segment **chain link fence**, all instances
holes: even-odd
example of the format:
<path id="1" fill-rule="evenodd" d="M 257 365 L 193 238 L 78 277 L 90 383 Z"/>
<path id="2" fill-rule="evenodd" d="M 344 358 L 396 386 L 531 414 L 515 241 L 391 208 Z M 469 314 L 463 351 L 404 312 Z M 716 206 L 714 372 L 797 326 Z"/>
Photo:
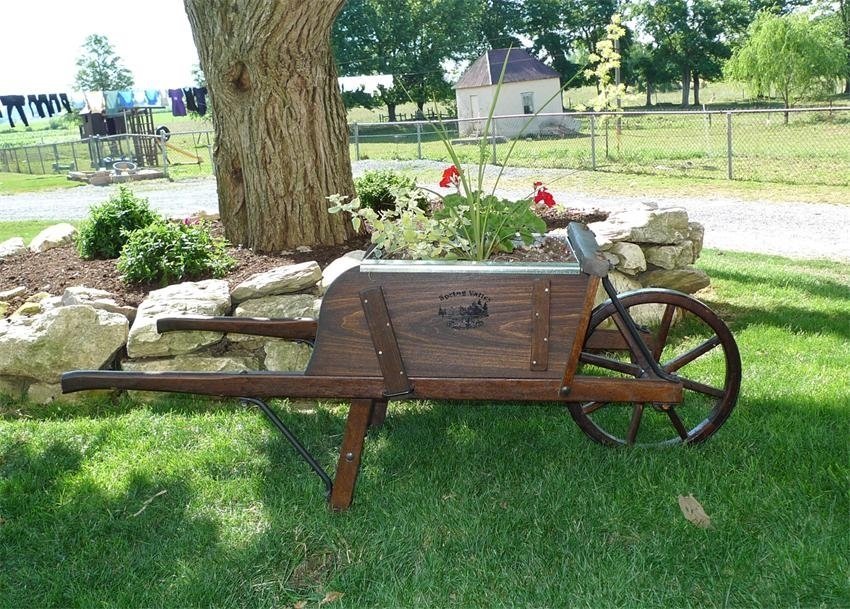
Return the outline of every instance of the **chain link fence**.
<path id="1" fill-rule="evenodd" d="M 574 113 L 500 117 L 494 119 L 486 142 L 481 146 L 486 119 L 454 120 L 437 123 L 421 122 L 354 124 L 349 127 L 352 159 L 381 159 L 398 160 L 429 159 L 449 163 L 450 159 L 437 131 L 445 131 L 462 162 L 476 163 L 482 155 L 488 163 L 525 167 L 581 169 L 614 172 L 778 182 L 797 184 L 850 185 L 850 107 L 827 108 L 668 112 Z"/>
<path id="2" fill-rule="evenodd" d="M 823 108 L 670 112 L 572 113 L 500 117 L 495 119 L 484 142 L 485 119 L 350 124 L 349 129 L 351 159 L 415 160 L 422 159 L 451 162 L 439 132 L 445 132 L 463 163 L 477 163 L 482 154 L 486 162 L 520 167 L 580 169 L 611 172 L 777 182 L 795 184 L 850 185 L 850 107 Z M 0 148 L 0 172 L 44 174 L 110 168 L 116 161 L 130 161 L 141 167 L 157 167 L 173 178 L 212 175 L 213 131 L 193 131 L 160 136 L 124 135 L 13 148 Z"/>

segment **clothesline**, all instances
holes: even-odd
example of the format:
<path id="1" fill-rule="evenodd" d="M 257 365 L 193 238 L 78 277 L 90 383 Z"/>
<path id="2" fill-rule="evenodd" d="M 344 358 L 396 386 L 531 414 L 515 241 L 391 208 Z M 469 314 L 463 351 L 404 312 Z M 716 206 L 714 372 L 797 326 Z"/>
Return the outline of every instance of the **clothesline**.
<path id="1" fill-rule="evenodd" d="M 73 93 L 44 93 L 21 95 L 0 95 L 0 104 L 5 106 L 7 119 L 11 128 L 15 127 L 13 111 L 17 112 L 20 120 L 28 128 L 29 122 L 25 109 L 29 109 L 30 117 L 51 118 L 58 113 L 76 111 L 82 114 L 100 114 L 115 115 L 131 109 L 158 108 L 170 108 L 174 116 L 185 116 L 190 111 L 204 117 L 207 110 L 207 87 L 187 87 L 174 89 L 130 89 L 118 91 L 96 91 Z M 4 113 L 0 111 L 0 119 Z"/>

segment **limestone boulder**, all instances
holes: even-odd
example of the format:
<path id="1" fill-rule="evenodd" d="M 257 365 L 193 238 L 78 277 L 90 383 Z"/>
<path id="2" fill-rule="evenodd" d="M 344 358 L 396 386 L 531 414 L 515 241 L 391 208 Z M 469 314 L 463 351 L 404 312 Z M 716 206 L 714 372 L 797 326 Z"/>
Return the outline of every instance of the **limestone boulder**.
<path id="1" fill-rule="evenodd" d="M 134 307 L 118 305 L 114 298 L 114 294 L 104 290 L 82 286 L 74 286 L 65 289 L 60 301 L 62 306 L 69 306 L 86 304 L 93 307 L 124 315 L 131 322 L 135 319 L 136 311 Z"/>
<path id="2" fill-rule="evenodd" d="M 626 242 L 617 242 L 611 244 L 605 253 L 612 255 L 615 259 L 613 262 L 617 271 L 626 275 L 633 276 L 646 270 L 647 261 L 643 251 L 637 244 Z"/>
<path id="3" fill-rule="evenodd" d="M 661 287 L 676 290 L 687 293 L 693 293 L 710 285 L 710 280 L 706 273 L 699 269 L 691 267 L 686 267 L 671 270 L 661 269 L 649 271 L 640 275 L 638 278 L 645 287 Z"/>
<path id="4" fill-rule="evenodd" d="M 234 303 L 240 303 L 246 300 L 267 296 L 300 292 L 317 284 L 322 278 L 321 268 L 315 261 L 279 267 L 263 273 L 255 275 L 236 286 L 230 296 Z"/>
<path id="5" fill-rule="evenodd" d="M 128 361 L 122 363 L 122 369 L 127 371 L 146 372 L 241 372 L 259 369 L 259 361 L 257 357 L 243 356 L 219 356 L 192 354 L 186 354 L 171 358 Z M 140 402 L 148 402 L 162 398 L 168 394 L 160 392 L 138 391 L 127 391 L 128 397 Z"/>
<path id="6" fill-rule="evenodd" d="M 25 393 L 27 384 L 25 380 L 19 377 L 6 377 L 0 376 L 0 398 L 4 397 L 16 401 L 22 399 Z"/>
<path id="7" fill-rule="evenodd" d="M 617 271 L 609 271 L 608 277 L 618 294 L 642 288 L 641 283 L 634 278 Z M 598 305 L 609 298 L 601 283 L 600 284 L 594 302 L 594 306 Z"/>
<path id="8" fill-rule="evenodd" d="M 646 208 L 637 210 L 624 210 L 613 213 L 604 221 L 592 223 L 588 225 L 595 235 L 600 246 L 606 246 L 611 243 L 623 241 L 634 243 L 665 244 L 675 244 L 686 238 L 690 231 L 687 210 L 680 208 L 668 208 L 652 209 Z"/>
<path id="9" fill-rule="evenodd" d="M 648 246 L 643 249 L 647 263 L 659 268 L 669 270 L 687 266 L 693 263 L 695 258 L 693 244 L 690 240 L 685 240 L 680 243 L 671 245 L 655 246 Z"/>
<path id="10" fill-rule="evenodd" d="M 1 242 L 0 243 L 0 259 L 10 256 L 17 255 L 27 250 L 23 239 L 19 237 L 14 237 Z"/>
<path id="11" fill-rule="evenodd" d="M 320 286 L 320 293 L 324 293 L 330 285 L 335 280 L 346 271 L 352 268 L 359 266 L 365 254 L 364 250 L 355 250 L 346 254 L 330 263 L 323 271 Z"/>
<path id="12" fill-rule="evenodd" d="M 29 249 L 34 252 L 43 252 L 72 243 L 77 230 L 73 225 L 66 223 L 61 223 L 47 227 L 36 236 L 30 243 Z"/>
<path id="13" fill-rule="evenodd" d="M 23 286 L 18 286 L 9 290 L 0 291 L 0 300 L 9 300 L 25 293 L 27 288 Z"/>
<path id="14" fill-rule="evenodd" d="M 308 345 L 304 343 L 298 343 L 282 340 L 267 341 L 264 348 L 265 354 L 264 366 L 267 370 L 280 371 L 303 371 L 306 367 L 312 353 L 312 348 Z"/>
<path id="15" fill-rule="evenodd" d="M 25 392 L 27 401 L 36 404 L 47 404 L 56 401 L 60 401 L 64 403 L 79 403 L 87 400 L 98 399 L 108 399 L 117 394 L 116 390 L 93 390 L 81 391 L 63 395 L 60 383 L 49 383 L 37 382 L 29 385 Z"/>
<path id="16" fill-rule="evenodd" d="M 179 331 L 160 334 L 156 331 L 156 320 L 161 317 L 192 316 L 218 316 L 226 314 L 231 305 L 227 281 L 221 280 L 206 280 L 198 282 L 187 282 L 170 286 L 151 292 L 138 308 L 135 319 L 130 330 L 127 347 L 128 355 L 132 358 L 142 358 L 161 357 L 191 353 L 221 340 L 224 333 L 216 332 Z"/>
<path id="17" fill-rule="evenodd" d="M 693 263 L 700 255 L 703 247 L 705 231 L 704 227 L 701 223 L 695 222 L 689 222 L 689 231 L 687 239 L 693 243 L 694 258 Z"/>
<path id="18" fill-rule="evenodd" d="M 52 309 L 33 317 L 19 317 L 0 322 L 0 376 L 15 376 L 56 384 L 63 372 L 76 369 L 98 369 L 111 361 L 116 353 L 126 342 L 129 324 L 124 316 L 86 306 L 72 306 Z"/>
<path id="19" fill-rule="evenodd" d="M 0 318 L 4 317 L 8 311 L 10 304 L 9 302 L 0 300 Z"/>
<path id="20" fill-rule="evenodd" d="M 318 318 L 321 301 L 312 294 L 288 294 L 266 297 L 244 301 L 235 308 L 233 317 L 249 317 L 274 319 L 285 318 Z M 228 333 L 227 338 L 245 348 L 260 348 L 266 342 L 266 338 L 250 335 L 234 333 Z"/>

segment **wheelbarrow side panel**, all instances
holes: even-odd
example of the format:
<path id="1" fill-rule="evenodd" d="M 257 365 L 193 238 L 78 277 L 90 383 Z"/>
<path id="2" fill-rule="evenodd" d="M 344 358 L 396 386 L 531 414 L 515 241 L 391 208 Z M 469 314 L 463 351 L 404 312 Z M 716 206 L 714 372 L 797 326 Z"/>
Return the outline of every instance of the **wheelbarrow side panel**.
<path id="1" fill-rule="evenodd" d="M 586 297 L 590 281 L 587 275 L 549 275 L 438 273 L 366 273 L 352 268 L 333 283 L 323 300 L 314 352 L 305 374 L 323 376 L 375 377 L 382 374 L 364 311 L 363 293 L 380 286 L 404 366 L 409 377 L 459 378 L 562 378 L 579 331 L 586 319 Z M 549 323 L 541 329 L 539 322 L 542 313 Z"/>

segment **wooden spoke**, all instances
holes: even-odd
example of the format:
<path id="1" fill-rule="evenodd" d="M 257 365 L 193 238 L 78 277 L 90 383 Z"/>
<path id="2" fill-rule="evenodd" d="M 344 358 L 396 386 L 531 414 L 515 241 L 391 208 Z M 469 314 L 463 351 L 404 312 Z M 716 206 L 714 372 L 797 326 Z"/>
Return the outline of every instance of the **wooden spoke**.
<path id="1" fill-rule="evenodd" d="M 620 361 L 594 354 L 582 352 L 579 359 L 584 363 L 593 365 L 613 371 L 619 372 L 633 376 L 638 377 L 642 374 L 641 369 L 636 365 Z"/>
<path id="2" fill-rule="evenodd" d="M 626 438 L 627 445 L 633 445 L 635 441 L 641 421 L 644 408 L 644 403 L 638 403 L 634 405 L 632 416 Z"/>
<path id="3" fill-rule="evenodd" d="M 676 430 L 680 437 L 683 441 L 687 440 L 688 436 L 688 432 L 678 414 L 673 407 L 669 407 L 665 409 L 665 410 L 673 426 Z"/>
<path id="4" fill-rule="evenodd" d="M 657 341 L 652 350 L 653 356 L 657 362 L 658 361 L 666 343 L 670 327 L 672 322 L 676 307 L 669 303 L 665 308 L 661 321 L 656 340 Z"/>
<path id="5" fill-rule="evenodd" d="M 609 403 L 605 402 L 601 402 L 595 401 L 587 403 L 582 406 L 582 410 L 583 414 L 590 414 L 604 407 Z"/>
<path id="6" fill-rule="evenodd" d="M 672 372 L 677 370 L 707 353 L 720 344 L 720 339 L 717 335 L 694 348 L 680 355 L 663 365 L 665 371 Z"/>
<path id="7" fill-rule="evenodd" d="M 721 398 L 725 394 L 724 390 L 709 386 L 686 378 L 678 377 L 684 388 L 717 398 Z"/>

